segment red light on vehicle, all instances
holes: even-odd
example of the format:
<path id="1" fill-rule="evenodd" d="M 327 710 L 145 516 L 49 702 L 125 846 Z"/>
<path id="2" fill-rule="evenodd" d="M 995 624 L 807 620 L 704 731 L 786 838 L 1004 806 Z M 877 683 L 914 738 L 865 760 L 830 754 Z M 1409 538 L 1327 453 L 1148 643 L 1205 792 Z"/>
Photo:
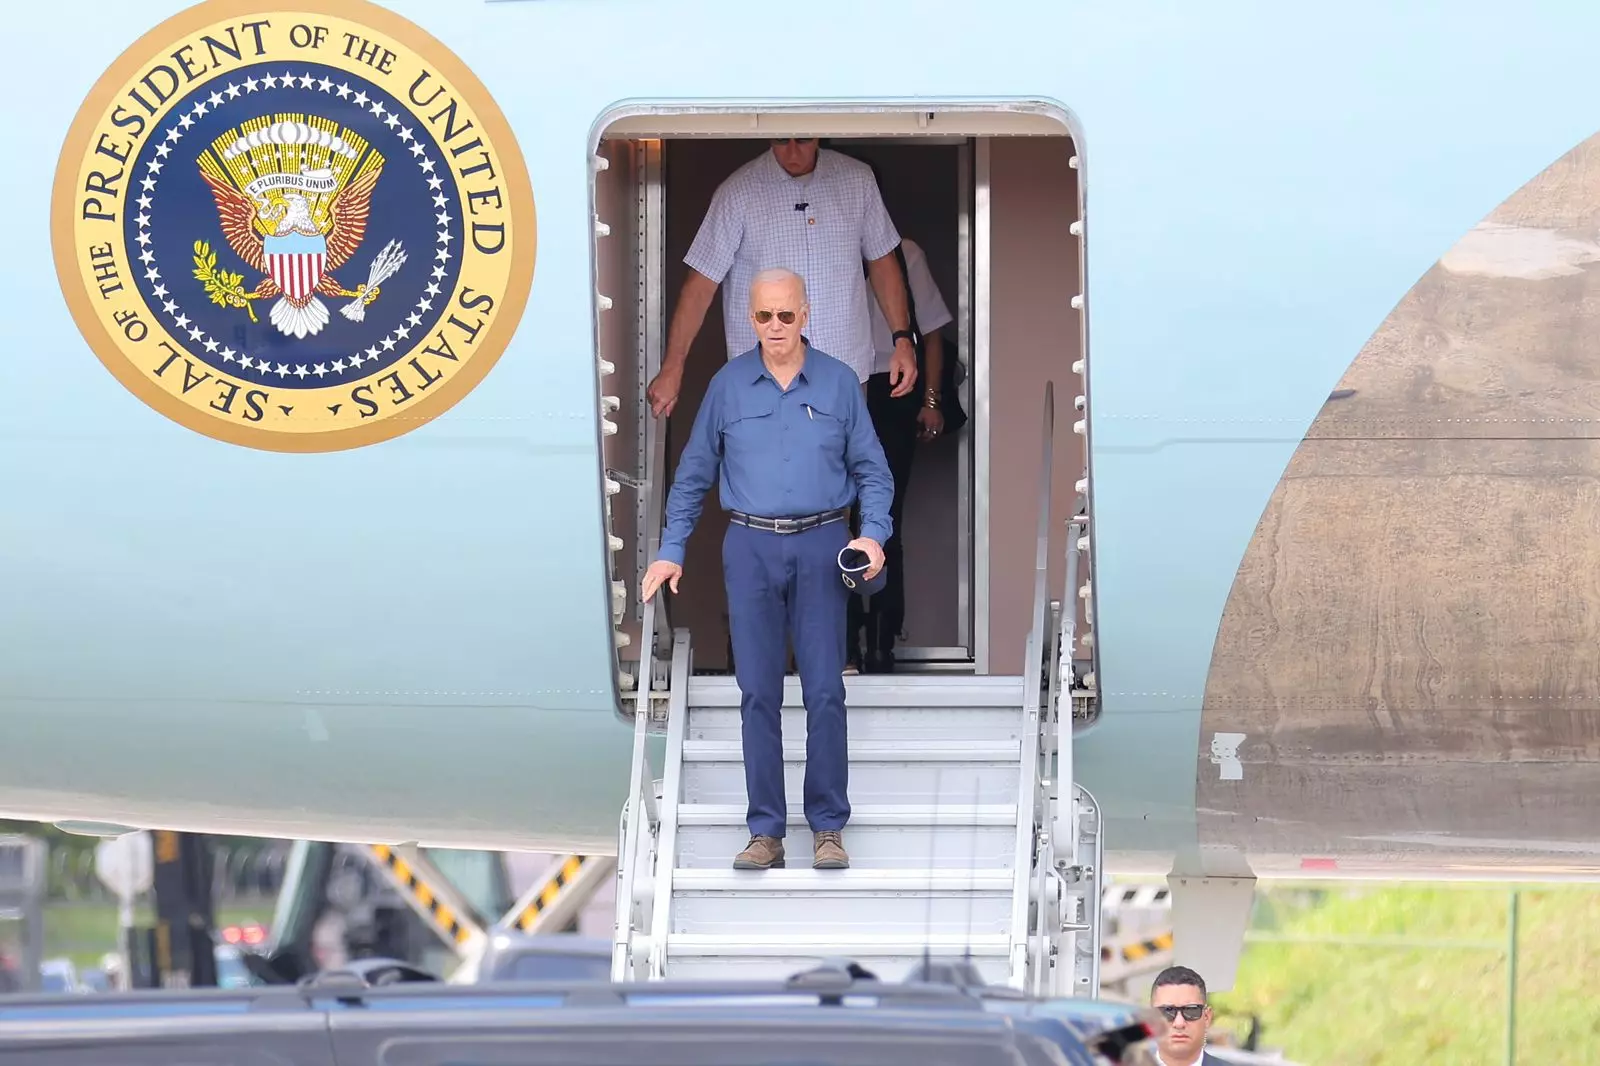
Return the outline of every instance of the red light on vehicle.
<path id="1" fill-rule="evenodd" d="M 221 932 L 222 938 L 227 942 L 231 944 L 238 944 L 242 938 L 242 931 L 236 926 L 230 926 L 225 928 Z"/>
<path id="2" fill-rule="evenodd" d="M 1331 858 L 1303 858 L 1300 865 L 1302 870 L 1334 870 L 1338 868 L 1336 860 Z"/>
<path id="3" fill-rule="evenodd" d="M 266 932 L 259 924 L 252 924 L 245 927 L 243 931 L 243 939 L 245 943 L 253 945 L 264 943 Z"/>

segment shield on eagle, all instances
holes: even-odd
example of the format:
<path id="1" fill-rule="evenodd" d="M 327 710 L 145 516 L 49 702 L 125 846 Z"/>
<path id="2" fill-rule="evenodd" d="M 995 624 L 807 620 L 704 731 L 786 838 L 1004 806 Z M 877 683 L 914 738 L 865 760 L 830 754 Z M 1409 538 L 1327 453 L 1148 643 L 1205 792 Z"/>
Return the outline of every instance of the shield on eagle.
<path id="1" fill-rule="evenodd" d="M 324 236 L 292 233 L 282 236 L 267 236 L 263 242 L 263 250 L 269 274 L 280 289 L 296 303 L 304 303 L 317 289 L 327 264 L 327 241 Z"/>

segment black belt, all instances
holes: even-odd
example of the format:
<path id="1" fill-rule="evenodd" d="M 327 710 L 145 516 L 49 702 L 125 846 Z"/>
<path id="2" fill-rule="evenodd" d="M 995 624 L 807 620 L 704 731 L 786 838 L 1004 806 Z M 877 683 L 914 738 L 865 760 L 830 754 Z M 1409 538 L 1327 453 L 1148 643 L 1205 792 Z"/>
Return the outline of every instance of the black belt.
<path id="1" fill-rule="evenodd" d="M 729 517 L 731 522 L 758 530 L 781 534 L 791 534 L 805 531 L 848 518 L 850 511 L 848 507 L 807 516 L 778 518 L 753 516 L 737 511 L 729 511 Z"/>

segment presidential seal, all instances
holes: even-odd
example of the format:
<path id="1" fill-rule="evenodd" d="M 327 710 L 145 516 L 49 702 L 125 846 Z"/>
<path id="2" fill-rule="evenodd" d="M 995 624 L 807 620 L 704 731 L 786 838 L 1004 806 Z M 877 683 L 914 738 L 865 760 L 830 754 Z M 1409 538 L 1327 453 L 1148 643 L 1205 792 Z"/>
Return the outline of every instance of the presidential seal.
<path id="1" fill-rule="evenodd" d="M 526 168 L 507 123 L 483 87 L 450 52 L 418 27 L 365 0 L 292 0 L 285 6 L 247 0 L 207 0 L 159 26 L 124 53 L 97 83 L 72 126 L 57 169 L 51 234 L 61 287 L 80 330 L 96 355 L 132 393 L 174 421 L 220 441 L 281 452 L 333 451 L 392 439 L 445 412 L 485 377 L 508 344 L 526 304 L 535 253 L 535 214 Z"/>

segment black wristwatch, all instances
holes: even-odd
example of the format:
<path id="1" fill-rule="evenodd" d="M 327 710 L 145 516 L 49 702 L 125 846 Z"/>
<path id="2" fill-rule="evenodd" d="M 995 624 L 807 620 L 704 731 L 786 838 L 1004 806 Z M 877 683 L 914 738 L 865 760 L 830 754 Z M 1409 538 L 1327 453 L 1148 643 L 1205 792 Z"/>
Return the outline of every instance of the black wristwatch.
<path id="1" fill-rule="evenodd" d="M 908 329 L 895 330 L 892 334 L 892 342 L 896 343 L 903 338 L 915 344 L 915 337 L 912 331 Z"/>

